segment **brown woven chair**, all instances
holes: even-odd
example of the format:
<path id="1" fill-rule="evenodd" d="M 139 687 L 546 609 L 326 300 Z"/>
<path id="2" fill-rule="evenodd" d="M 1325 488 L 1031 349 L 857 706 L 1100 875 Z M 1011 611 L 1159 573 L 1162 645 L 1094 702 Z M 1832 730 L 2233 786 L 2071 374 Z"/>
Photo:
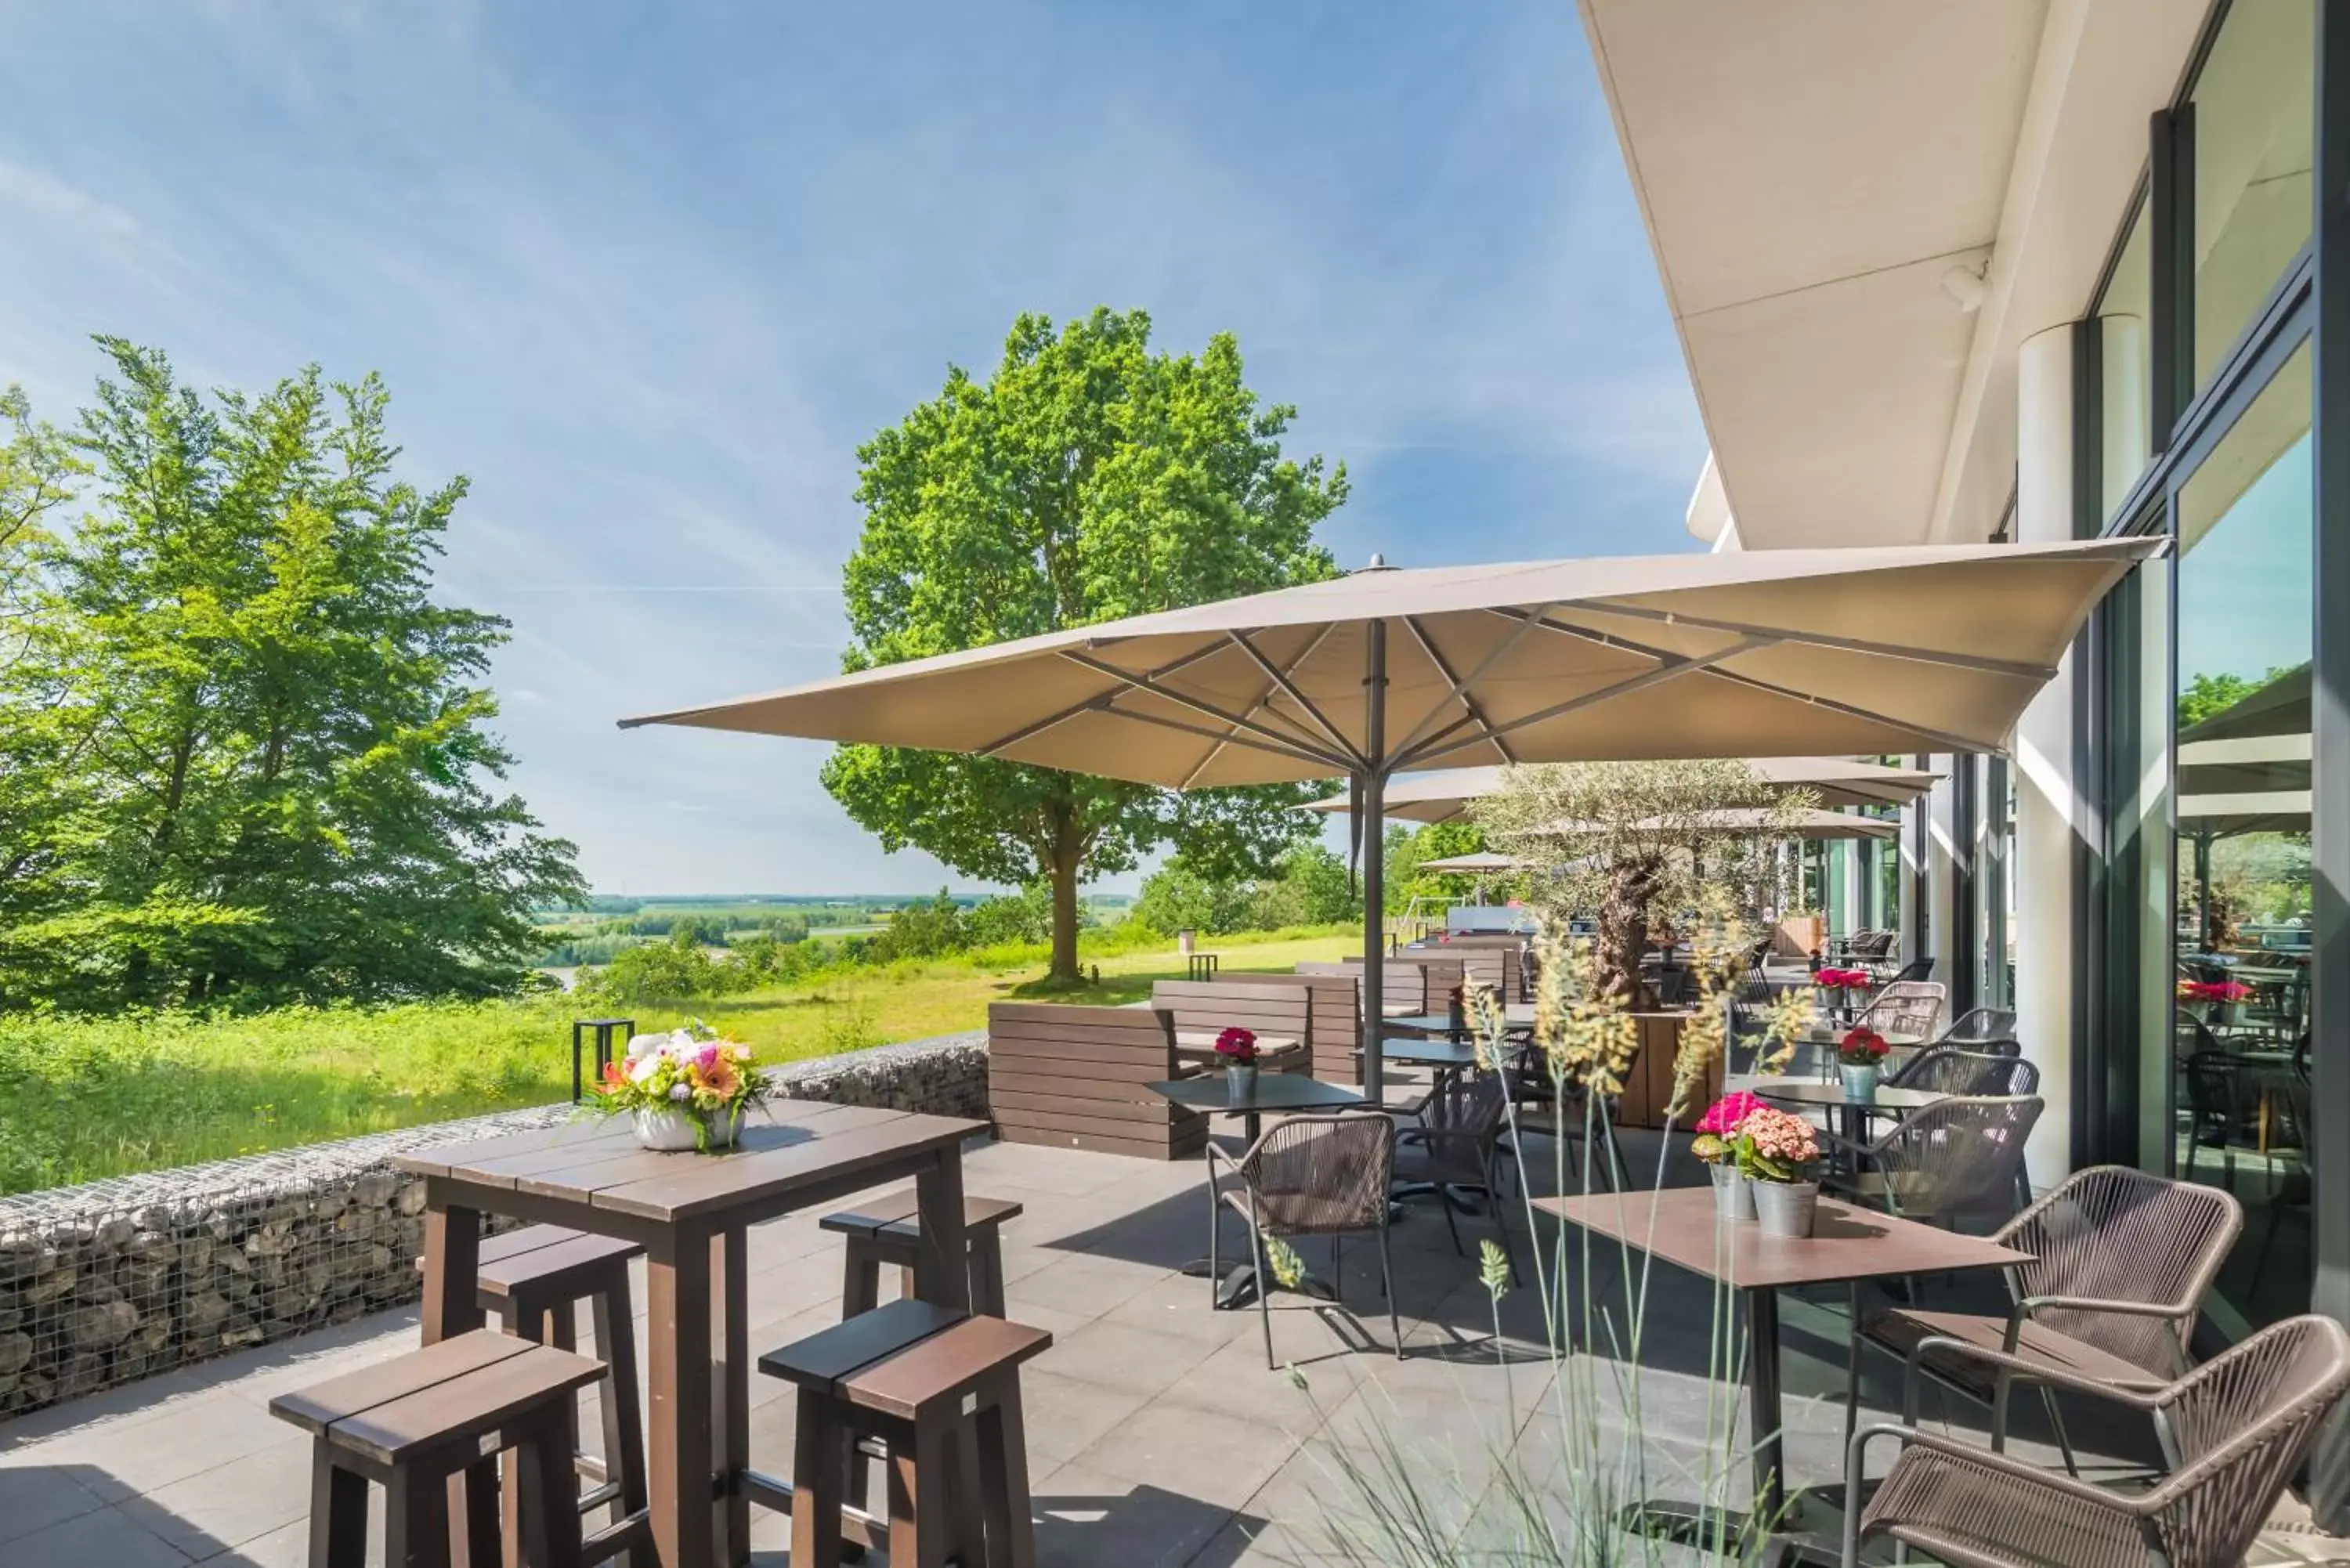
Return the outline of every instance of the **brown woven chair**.
<path id="1" fill-rule="evenodd" d="M 1274 1367 L 1268 1300 L 1276 1277 L 1266 1267 L 1263 1240 L 1269 1236 L 1286 1241 L 1325 1235 L 1332 1240 L 1333 1289 L 1342 1284 L 1340 1241 L 1347 1234 L 1376 1232 L 1379 1246 L 1382 1294 L 1388 1302 L 1396 1355 L 1402 1357 L 1402 1344 L 1393 1283 L 1388 1233 L 1395 1145 L 1394 1126 L 1388 1115 L 1374 1110 L 1348 1110 L 1328 1115 L 1302 1115 L 1286 1118 L 1265 1131 L 1236 1158 L 1209 1145 L 1211 1214 L 1210 1278 L 1212 1291 L 1222 1275 L 1218 1240 L 1220 1212 L 1228 1206 L 1247 1220 L 1269 1371 Z M 1234 1186 L 1219 1187 L 1220 1167 L 1238 1179 Z"/>
<path id="2" fill-rule="evenodd" d="M 2172 1461 L 2169 1474 L 2148 1491 L 2122 1492 L 2101 1488 L 1905 1424 L 1875 1425 L 1855 1435 L 1848 1449 L 1843 1564 L 1854 1568 L 1862 1543 L 1881 1534 L 1960 1568 L 2236 1568 L 2350 1382 L 2350 1334 L 2330 1318 L 2310 1314 L 2276 1323 L 2184 1376 L 2151 1390 L 2124 1388 L 1950 1338 L 1926 1342 L 1934 1354 L 1978 1360 L 1991 1376 L 2027 1376 L 2146 1412 L 2164 1436 Z M 1877 1436 L 1896 1436 L 1904 1449 L 1863 1511 L 1865 1449 Z M 1915 1375 L 1908 1407 L 1914 1411 Z"/>
<path id="3" fill-rule="evenodd" d="M 1888 982 L 1859 1014 L 1855 1024 L 1877 1031 L 1912 1034 L 1922 1040 L 1931 1038 L 1939 1027 L 1947 997 L 1947 988 L 1938 981 L 1899 980 Z"/>
<path id="4" fill-rule="evenodd" d="M 2022 1096 L 2036 1094 L 2041 1080 L 2038 1067 L 2020 1058 L 2020 1048 L 2012 1040 L 1959 1046 L 1936 1046 L 1922 1050 L 1885 1080 L 1886 1085 L 1923 1090 L 1948 1095 Z"/>
<path id="5" fill-rule="evenodd" d="M 2156 1389 L 2184 1372 L 2200 1303 L 2243 1229 L 2242 1206 L 2230 1194 L 2203 1185 L 2157 1177 L 2126 1167 L 2105 1166 L 2082 1169 L 2000 1229 L 1992 1239 L 2034 1258 L 2009 1272 L 2015 1303 L 2005 1318 L 1898 1307 L 1868 1319 L 1858 1338 L 1909 1361 L 1945 1386 L 1991 1407 L 1991 1449 L 2004 1449 L 2013 1376 L 1990 1376 L 1976 1363 L 1922 1363 L 1919 1347 L 1933 1339 L 1960 1341 L 2057 1371 L 2121 1387 Z M 2077 1469 L 2054 1397 L 2043 1384 L 2043 1397 L 2068 1469 Z M 1847 1392 L 1847 1434 L 1854 1424 L 1858 1394 L 1856 1366 Z"/>
<path id="6" fill-rule="evenodd" d="M 1823 1179 L 1842 1196 L 1913 1219 L 1951 1223 L 1965 1216 L 2012 1212 L 2028 1136 L 2044 1106 L 2038 1096 L 1955 1096 L 1933 1103 L 1901 1120 L 1866 1145 L 1856 1145 L 1826 1131 L 1816 1134 L 1824 1151 L 1840 1151 L 1846 1157 L 1850 1171 Z"/>
<path id="7" fill-rule="evenodd" d="M 1450 1192 L 1460 1188 L 1482 1193 L 1495 1222 L 1514 1283 L 1518 1277 L 1499 1184 L 1510 1089 L 1504 1074 L 1482 1070 L 1451 1075 L 1420 1104 L 1417 1119 L 1396 1127 L 1396 1180 L 1434 1187 L 1457 1251 L 1466 1256 Z"/>

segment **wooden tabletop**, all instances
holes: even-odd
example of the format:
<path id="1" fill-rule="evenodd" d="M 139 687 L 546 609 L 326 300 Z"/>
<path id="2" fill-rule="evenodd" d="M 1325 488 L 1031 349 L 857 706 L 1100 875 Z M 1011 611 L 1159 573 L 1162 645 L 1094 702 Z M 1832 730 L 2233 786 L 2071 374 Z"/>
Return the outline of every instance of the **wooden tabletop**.
<path id="1" fill-rule="evenodd" d="M 1915 1273 L 2012 1266 L 2032 1261 L 2032 1255 L 1964 1235 L 1824 1198 L 1819 1199 L 1814 1234 L 1807 1239 L 1765 1236 L 1757 1221 L 1719 1220 L 1711 1186 L 1642 1192 L 1535 1198 L 1533 1204 L 1596 1235 L 1623 1242 L 1690 1272 L 1746 1289 L 1781 1288 Z"/>
<path id="2" fill-rule="evenodd" d="M 1360 1093 L 1299 1075 L 1260 1073 L 1255 1079 L 1252 1095 L 1236 1099 L 1230 1095 L 1227 1075 L 1212 1074 L 1192 1078 L 1146 1083 L 1145 1087 L 1177 1104 L 1199 1109 L 1245 1115 L 1263 1111 L 1333 1108 L 1363 1104 Z"/>
<path id="3" fill-rule="evenodd" d="M 638 1147 L 629 1118 L 578 1122 L 470 1142 L 432 1147 L 394 1158 L 398 1169 L 486 1189 L 512 1190 L 667 1223 L 775 1201 L 795 1190 L 955 1144 L 987 1130 L 987 1123 L 965 1119 L 795 1100 L 776 1100 L 746 1116 L 734 1148 L 714 1153 L 650 1151 Z"/>
<path id="4" fill-rule="evenodd" d="M 1909 1111 L 1922 1109 L 1950 1096 L 1939 1092 L 1880 1085 L 1869 1096 L 1856 1099 L 1847 1096 L 1841 1083 L 1825 1083 L 1805 1079 L 1775 1078 L 1757 1080 L 1746 1086 L 1750 1092 L 1769 1102 L 1815 1106 L 1836 1106 L 1857 1105 L 1887 1111 Z"/>

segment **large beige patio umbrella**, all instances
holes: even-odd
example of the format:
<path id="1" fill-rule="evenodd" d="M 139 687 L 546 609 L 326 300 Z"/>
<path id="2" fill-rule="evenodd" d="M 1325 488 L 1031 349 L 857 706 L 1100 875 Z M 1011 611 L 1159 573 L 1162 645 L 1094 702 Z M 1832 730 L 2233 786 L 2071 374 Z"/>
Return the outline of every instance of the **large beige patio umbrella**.
<path id="1" fill-rule="evenodd" d="M 1768 551 L 1362 571 L 1344 578 L 910 660 L 792 689 L 623 721 L 624 727 L 657 722 L 959 752 L 1181 789 L 1347 777 L 1362 797 L 1366 843 L 1378 843 L 1388 778 L 1414 767 L 1517 762 L 2002 750 L 2010 729 L 2099 598 L 2164 541 L 2137 537 L 2062 544 Z M 1381 891 L 1378 857 L 1366 857 L 1365 969 L 1367 995 L 1381 994 Z M 1366 1088 L 1380 1091 L 1379 1041 L 1366 1040 Z"/>
<path id="2" fill-rule="evenodd" d="M 1806 788 L 1817 795 L 1822 805 L 1830 807 L 1906 804 L 1929 791 L 1940 775 L 1929 772 L 1849 759 L 1826 757 L 1760 757 L 1746 760 L 1765 782 L 1784 789 Z M 1499 765 L 1480 765 L 1400 774 L 1389 780 L 1383 796 L 1386 816 L 1433 823 L 1451 820 L 1464 814 L 1471 803 L 1498 790 L 1505 770 Z M 1352 810 L 1352 795 L 1341 794 L 1311 803 L 1308 809 L 1332 814 Z"/>

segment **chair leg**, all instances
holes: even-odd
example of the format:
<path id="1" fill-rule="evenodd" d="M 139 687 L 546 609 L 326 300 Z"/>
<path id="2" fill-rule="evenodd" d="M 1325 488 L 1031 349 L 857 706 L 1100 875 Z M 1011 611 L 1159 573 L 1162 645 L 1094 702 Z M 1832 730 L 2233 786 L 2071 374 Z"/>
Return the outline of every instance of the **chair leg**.
<path id="1" fill-rule="evenodd" d="M 387 1486 L 385 1563 L 388 1568 L 444 1568 L 449 1560 L 450 1538 L 448 1509 L 449 1481 L 445 1474 L 396 1467 Z"/>
<path id="2" fill-rule="evenodd" d="M 1856 1280 L 1847 1283 L 1847 1302 L 1850 1319 L 1847 1366 L 1847 1386 L 1846 1403 L 1845 1443 L 1848 1449 L 1856 1428 L 1860 1393 L 1862 1349 L 1860 1283 Z"/>
<path id="3" fill-rule="evenodd" d="M 974 1311 L 982 1314 L 1001 1317 L 1006 1316 L 1000 1232 L 996 1227 L 988 1227 L 972 1239 L 971 1249 L 972 1297 Z"/>
<path id="4" fill-rule="evenodd" d="M 1990 1445 L 1993 1452 L 2003 1452 L 2005 1448 L 2012 1396 L 2012 1376 L 2002 1371 L 1995 1377 L 1993 1390 Z"/>
<path id="5" fill-rule="evenodd" d="M 1383 1222 L 1378 1229 L 1382 1293 L 1388 1303 L 1390 1319 L 1391 1337 L 1397 1360 L 1403 1360 L 1403 1345 L 1399 1324 L 1399 1314 L 1392 1282 L 1391 1262 L 1388 1226 Z"/>
<path id="6" fill-rule="evenodd" d="M 978 1421 L 983 1490 L 988 1502 L 988 1568 L 1035 1568 L 1036 1562 L 1020 1390 L 1016 1374 L 1009 1377 L 994 1406 L 982 1412 Z"/>
<path id="7" fill-rule="evenodd" d="M 905 1449 L 893 1444 L 889 1457 L 889 1555 L 893 1568 L 945 1568 L 948 1549 L 944 1490 L 948 1459 L 953 1449 L 949 1428 L 935 1421 L 919 1427 L 913 1443 Z M 830 1560 L 816 1557 L 811 1562 L 823 1563 Z"/>
<path id="8" fill-rule="evenodd" d="M 314 1443 L 308 1563 L 315 1568 L 365 1568 L 369 1488 L 364 1477 L 333 1464 L 328 1446 L 323 1440 Z"/>
<path id="9" fill-rule="evenodd" d="M 519 1473 L 522 1494 L 521 1518 L 524 1558 L 534 1568 L 577 1568 L 582 1549 L 572 1450 L 574 1421 L 568 1406 L 550 1413 L 520 1444 Z"/>
<path id="10" fill-rule="evenodd" d="M 622 1267 L 611 1286 L 593 1296 L 591 1312 L 598 1353 L 609 1370 L 600 1403 L 607 1479 L 619 1484 L 610 1519 L 616 1523 L 648 1506 L 644 1432 L 638 1377 L 634 1324 L 626 1271 Z"/>
<path id="11" fill-rule="evenodd" d="M 1261 1233 L 1253 1221 L 1249 1231 L 1255 1272 L 1255 1293 L 1260 1312 L 1268 1370 L 1275 1369 L 1270 1323 L 1269 1300 L 1274 1281 L 1265 1262 Z"/>
<path id="12" fill-rule="evenodd" d="M 1220 1251 L 1220 1205 L 1211 1174 L 1209 1189 L 1210 1231 L 1207 1271 L 1212 1307 L 1218 1303 L 1222 1272 Z"/>
<path id="13" fill-rule="evenodd" d="M 2062 1417 L 2060 1404 L 2054 1389 L 2044 1384 L 2040 1387 L 2043 1405 L 2069 1475 L 2077 1480 L 2079 1472 L 2076 1458 Z"/>
<path id="14" fill-rule="evenodd" d="M 864 1471 L 855 1439 L 846 1432 L 840 1408 L 830 1396 L 804 1389 L 796 1397 L 790 1556 L 795 1563 L 830 1563 L 840 1561 L 844 1470 L 861 1480 Z"/>

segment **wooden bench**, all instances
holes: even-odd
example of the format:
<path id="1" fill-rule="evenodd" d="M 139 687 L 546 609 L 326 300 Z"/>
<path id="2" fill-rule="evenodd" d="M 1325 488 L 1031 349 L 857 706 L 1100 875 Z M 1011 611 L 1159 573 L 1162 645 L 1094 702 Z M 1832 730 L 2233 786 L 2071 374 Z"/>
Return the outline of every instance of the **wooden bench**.
<path id="1" fill-rule="evenodd" d="M 995 1002 L 989 1009 L 989 1095 L 991 1117 L 1003 1141 L 1046 1145 L 1156 1159 L 1180 1158 L 1199 1153 L 1208 1140 L 1208 1119 L 1151 1093 L 1144 1085 L 1191 1075 L 1176 1055 L 1172 1015 L 1155 1009 Z"/>
<path id="2" fill-rule="evenodd" d="M 479 1329 L 272 1399 L 270 1411 L 314 1436 L 308 1561 L 312 1568 L 364 1568 L 370 1481 L 384 1486 L 387 1494 L 385 1563 L 396 1568 L 442 1568 L 450 1563 L 452 1482 L 463 1501 L 467 1560 L 484 1565 L 501 1553 L 495 1470 L 498 1453 L 515 1452 L 518 1558 L 531 1568 L 573 1568 L 650 1542 L 641 1521 L 619 1532 L 604 1532 L 593 1555 L 583 1553 L 572 1460 L 577 1392 L 606 1376 L 604 1365 L 569 1352 Z"/>
<path id="3" fill-rule="evenodd" d="M 1318 1081 L 1350 1085 L 1360 1082 L 1359 1049 L 1361 1038 L 1360 979 L 1336 971 L 1342 966 L 1332 965 L 1332 972 L 1297 972 L 1286 974 L 1247 974 L 1220 979 L 1221 984 L 1248 982 L 1289 985 L 1306 991 L 1309 1000 L 1307 1039 L 1310 1072 Z"/>
<path id="4" fill-rule="evenodd" d="M 1384 1016 L 1440 1014 L 1445 1012 L 1451 992 L 1463 983 L 1464 970 L 1461 960 L 1409 950 L 1386 957 L 1383 966 Z M 1334 964 L 1314 963 L 1298 965 L 1299 972 L 1334 972 L 1355 976 L 1359 983 L 1362 966 L 1360 958 L 1347 958 Z"/>
<path id="5" fill-rule="evenodd" d="M 908 1192 L 869 1199 L 853 1209 L 825 1216 L 819 1227 L 848 1237 L 844 1274 L 843 1320 L 877 1308 L 881 1268 L 888 1265 L 899 1268 L 900 1297 L 912 1295 L 912 1270 L 920 1238 L 915 1194 Z M 970 1295 L 973 1312 L 1000 1317 L 1005 1311 L 1000 1229 L 1003 1222 L 1023 1213 L 1024 1206 L 1016 1201 L 971 1195 L 963 1202 L 969 1252 Z"/>
<path id="6" fill-rule="evenodd" d="M 1465 981 L 1492 986 L 1505 1002 L 1525 1002 L 1533 1000 L 1523 959 L 1525 946 L 1521 939 L 1504 936 L 1462 935 L 1433 940 L 1419 953 L 1428 958 L 1458 960 L 1463 966 Z"/>
<path id="7" fill-rule="evenodd" d="M 1049 1333 L 990 1316 L 973 1316 L 910 1298 L 897 1301 L 760 1357 L 759 1369 L 797 1387 L 790 1559 L 795 1568 L 834 1568 L 843 1557 L 847 1477 L 851 1455 L 866 1438 L 879 1438 L 885 1453 L 890 1506 L 886 1529 L 856 1511 L 858 1543 L 887 1550 L 892 1568 L 942 1568 L 951 1556 L 972 1568 L 1033 1568 L 1035 1562 L 1018 1368 L 1051 1345 Z M 952 1496 L 951 1479 L 966 1452 L 975 1454 L 977 1496 Z"/>
<path id="8" fill-rule="evenodd" d="M 1243 1027 L 1260 1038 L 1259 1070 L 1270 1073 L 1310 1073 L 1311 998 L 1294 985 L 1283 985 L 1265 977 L 1243 976 L 1228 981 L 1159 981 L 1154 984 L 1150 1006 L 1173 1016 L 1179 1058 L 1196 1071 L 1216 1070 L 1223 1064 L 1202 1045 L 1229 1027 Z"/>

